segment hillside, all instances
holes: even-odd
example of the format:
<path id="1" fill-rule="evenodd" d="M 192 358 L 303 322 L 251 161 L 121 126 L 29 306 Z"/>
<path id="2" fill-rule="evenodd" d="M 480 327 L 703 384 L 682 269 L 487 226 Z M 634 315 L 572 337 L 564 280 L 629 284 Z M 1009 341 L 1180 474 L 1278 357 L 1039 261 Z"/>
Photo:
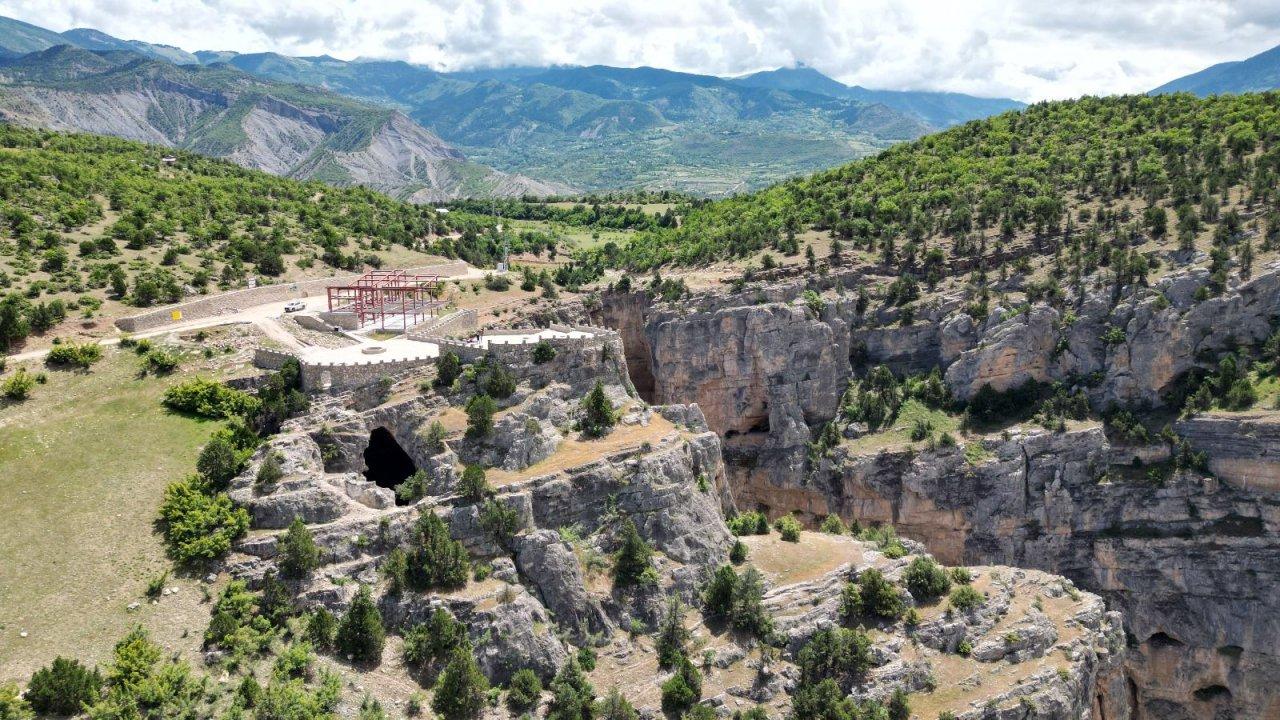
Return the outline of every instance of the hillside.
<path id="1" fill-rule="evenodd" d="M 1152 94 L 1179 92 L 1189 92 L 1201 97 L 1225 93 L 1261 92 L 1280 88 L 1280 45 L 1244 60 L 1221 63 L 1192 74 L 1171 81 L 1151 91 Z"/>
<path id="2" fill-rule="evenodd" d="M 25 125 L 108 134 L 223 157 L 250 168 L 299 179 L 317 179 L 337 185 L 363 185 L 412 202 L 435 202 L 460 197 L 548 194 L 564 189 L 495 171 L 467 160 L 464 155 L 400 113 L 319 90 L 257 79 L 228 67 L 177 66 L 167 61 L 144 59 L 130 49 L 94 51 L 59 45 L 0 62 L 0 119 Z"/>
<path id="3" fill-rule="evenodd" d="M 711 204 L 690 215 L 679 229 L 642 234 L 623 254 L 621 261 L 640 269 L 667 262 L 695 264 L 753 254 L 767 248 L 787 251 L 790 235 L 810 228 L 835 236 L 863 257 L 925 277 L 930 250 L 943 252 L 940 262 L 957 263 L 972 255 L 1003 253 L 1014 239 L 1031 236 L 1045 253 L 1066 241 L 1123 242 L 1112 237 L 1148 233 L 1173 245 L 1178 234 L 1196 234 L 1233 216 L 1223 212 L 1228 205 L 1270 198 L 1276 163 L 1271 143 L 1280 131 L 1280 94 L 1195 98 L 1188 96 L 1086 98 L 1076 101 L 1037 104 L 1024 111 L 973 122 L 893 148 L 874 157 L 728 201 Z M 1071 260 L 1093 266 L 1106 260 L 1097 248 L 1091 248 Z"/>

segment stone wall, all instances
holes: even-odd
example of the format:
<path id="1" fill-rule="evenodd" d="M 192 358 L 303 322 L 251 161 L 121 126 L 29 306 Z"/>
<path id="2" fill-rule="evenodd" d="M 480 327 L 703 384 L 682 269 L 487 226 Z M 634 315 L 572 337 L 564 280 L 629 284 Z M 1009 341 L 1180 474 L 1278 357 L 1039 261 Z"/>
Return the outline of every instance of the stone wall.
<path id="1" fill-rule="evenodd" d="M 428 342 L 434 342 L 438 339 L 469 334 L 473 333 L 478 326 L 478 316 L 475 309 L 468 308 L 454 311 L 454 312 L 425 321 L 411 328 L 406 335 L 409 339 Z"/>
<path id="2" fill-rule="evenodd" d="M 118 328 L 126 332 L 137 332 L 161 327 L 175 322 L 172 318 L 173 311 L 179 311 L 183 314 L 178 322 L 200 319 L 239 311 L 254 306 L 291 299 L 322 295 L 328 287 L 350 283 L 360 276 L 356 274 L 347 274 L 330 277 L 306 280 L 293 283 L 279 283 L 206 296 L 149 310 L 133 316 L 118 319 L 114 322 Z M 412 268 L 413 272 L 432 273 L 447 277 L 465 274 L 469 267 L 465 262 L 456 261 L 448 263 Z"/>

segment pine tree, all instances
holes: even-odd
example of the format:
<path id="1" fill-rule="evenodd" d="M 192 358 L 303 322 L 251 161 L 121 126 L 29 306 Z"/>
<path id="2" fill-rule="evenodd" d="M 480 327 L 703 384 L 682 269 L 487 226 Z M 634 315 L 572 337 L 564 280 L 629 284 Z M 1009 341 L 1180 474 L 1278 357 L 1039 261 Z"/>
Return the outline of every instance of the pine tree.
<path id="1" fill-rule="evenodd" d="M 295 517 L 279 543 L 279 565 L 282 576 L 301 579 L 320 566 L 321 551 L 316 544 L 310 531 L 300 518 Z"/>
<path id="2" fill-rule="evenodd" d="M 437 377 L 435 381 L 436 386 L 442 388 L 449 388 L 461 374 L 462 370 L 462 364 L 458 355 L 451 351 L 447 351 L 438 358 L 437 363 Z"/>
<path id="3" fill-rule="evenodd" d="M 471 397 L 465 407 L 468 419 L 467 437 L 474 439 L 483 438 L 491 433 L 494 425 L 493 416 L 497 411 L 497 405 L 491 397 L 485 394 L 481 394 Z"/>
<path id="4" fill-rule="evenodd" d="M 374 664 L 380 661 L 385 639 L 385 633 L 380 612 L 372 600 L 368 587 L 362 585 L 347 612 L 340 623 L 337 631 L 336 644 L 338 651 L 355 662 Z"/>
<path id="5" fill-rule="evenodd" d="M 615 685 L 605 698 L 599 703 L 598 716 L 600 720 L 639 720 L 639 714 L 631 703 L 621 693 Z"/>
<path id="6" fill-rule="evenodd" d="M 604 390 L 602 382 L 597 380 L 596 384 L 582 402 L 583 418 L 581 424 L 584 434 L 590 437 L 602 437 L 608 434 L 616 422 L 616 416 L 609 400 Z"/>
<path id="7" fill-rule="evenodd" d="M 583 673 L 575 657 L 571 656 L 569 660 L 561 669 L 551 684 L 553 696 L 549 704 L 546 720 L 593 720 L 595 715 L 594 690 Z"/>
<path id="8" fill-rule="evenodd" d="M 668 603 L 667 611 L 662 620 L 655 643 L 660 668 L 669 668 L 685 655 L 685 647 L 691 633 L 684 627 L 684 609 L 678 598 L 672 596 Z"/>
<path id="9" fill-rule="evenodd" d="M 485 705 L 489 684 L 479 669 L 469 643 L 461 643 L 453 650 L 448 663 L 437 680 L 432 700 L 432 709 L 446 720 L 468 720 L 479 716 Z"/>
<path id="10" fill-rule="evenodd" d="M 641 538 L 633 521 L 628 517 L 623 523 L 621 530 L 622 539 L 621 547 L 616 557 L 613 573 L 615 583 L 623 586 L 641 584 L 646 584 L 655 576 L 652 561 L 653 552 L 649 545 Z"/>

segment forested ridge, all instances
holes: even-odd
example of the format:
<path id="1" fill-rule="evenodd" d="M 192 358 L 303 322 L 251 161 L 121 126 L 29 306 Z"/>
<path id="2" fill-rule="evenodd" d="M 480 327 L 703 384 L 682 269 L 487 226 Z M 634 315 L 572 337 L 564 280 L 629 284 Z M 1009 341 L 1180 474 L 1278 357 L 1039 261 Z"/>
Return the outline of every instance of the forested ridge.
<path id="1" fill-rule="evenodd" d="M 978 233 L 997 230 L 1006 239 L 1018 233 L 1051 234 L 1088 223 L 1076 213 L 1084 204 L 1136 200 L 1177 213 L 1191 233 L 1195 220 L 1213 222 L 1227 192 L 1234 189 L 1249 203 L 1273 201 L 1280 156 L 1274 141 L 1280 134 L 1280 93 L 1262 93 L 1197 99 L 1191 95 L 1088 97 L 1072 101 L 1045 102 L 897 145 L 871 158 L 691 211 L 678 229 L 647 231 L 626 247 L 603 247 L 608 262 L 641 270 L 668 263 L 692 265 L 749 255 L 766 248 L 795 253 L 794 234 L 813 227 L 895 260 L 906 242 L 919 246 L 932 238 L 946 238 L 957 255 L 975 251 Z"/>

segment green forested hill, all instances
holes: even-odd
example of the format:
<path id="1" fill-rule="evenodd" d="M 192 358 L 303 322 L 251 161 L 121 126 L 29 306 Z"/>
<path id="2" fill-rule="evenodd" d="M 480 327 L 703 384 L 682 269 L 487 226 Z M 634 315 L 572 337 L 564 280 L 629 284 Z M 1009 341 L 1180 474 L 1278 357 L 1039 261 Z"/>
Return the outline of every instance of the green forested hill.
<path id="1" fill-rule="evenodd" d="M 890 148 L 877 156 L 738 198 L 705 206 L 689 215 L 679 229 L 646 232 L 626 247 L 601 250 L 611 261 L 642 269 L 665 263 L 695 264 L 748 255 L 766 248 L 788 251 L 789 235 L 810 228 L 826 231 L 893 262 L 918 253 L 933 239 L 945 239 L 953 256 L 979 251 L 979 238 L 990 236 L 994 244 L 1021 234 L 1043 235 L 1086 224 L 1095 211 L 1123 199 L 1176 214 L 1179 231 L 1190 232 L 1219 218 L 1218 209 L 1238 200 L 1274 205 L 1280 160 L 1280 94 L 1268 93 L 1198 99 L 1188 94 L 1094 98 L 1038 104 L 1027 109 L 977 121 Z M 1128 209 L 1118 218 L 1108 218 L 1107 228 L 1142 219 L 1146 232 L 1174 233 L 1173 223 L 1153 211 L 1135 220 Z"/>

